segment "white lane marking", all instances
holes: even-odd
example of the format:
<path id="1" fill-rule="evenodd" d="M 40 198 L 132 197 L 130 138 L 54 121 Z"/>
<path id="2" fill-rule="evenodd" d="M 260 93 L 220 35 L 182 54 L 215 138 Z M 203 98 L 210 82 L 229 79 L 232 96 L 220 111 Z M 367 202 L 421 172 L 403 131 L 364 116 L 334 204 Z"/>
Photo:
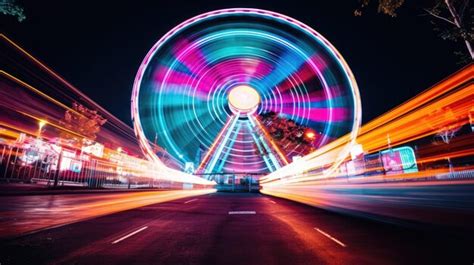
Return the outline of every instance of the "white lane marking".
<path id="1" fill-rule="evenodd" d="M 256 214 L 256 212 L 254 211 L 229 211 L 228 213 L 229 215 L 242 214 Z"/>
<path id="2" fill-rule="evenodd" d="M 183 203 L 185 204 L 198 200 L 197 197 L 196 199 L 192 199 L 185 202 Z"/>
<path id="3" fill-rule="evenodd" d="M 271 203 L 275 204 L 277 203 L 271 200 L 270 201 Z"/>
<path id="4" fill-rule="evenodd" d="M 115 244 L 120 242 L 140 232 L 148 228 L 148 226 L 144 226 L 146 227 L 143 227 L 120 238 L 112 242 L 112 244 Z"/>
<path id="5" fill-rule="evenodd" d="M 343 247 L 346 247 L 346 245 L 340 241 L 328 234 L 321 230 L 317 228 L 313 228 L 316 230 L 320 233 L 327 237 L 328 238 L 332 240 Z"/>

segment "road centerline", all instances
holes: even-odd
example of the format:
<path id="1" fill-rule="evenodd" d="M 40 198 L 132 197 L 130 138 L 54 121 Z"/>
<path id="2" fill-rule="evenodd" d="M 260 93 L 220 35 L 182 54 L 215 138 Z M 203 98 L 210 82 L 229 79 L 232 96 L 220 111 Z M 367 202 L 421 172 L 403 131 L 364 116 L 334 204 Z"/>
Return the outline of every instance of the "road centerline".
<path id="1" fill-rule="evenodd" d="M 323 231 L 318 228 L 315 227 L 314 229 L 323 235 L 335 242 L 343 247 L 346 247 L 346 245 L 337 239 L 333 237 L 327 233 Z"/>
<path id="2" fill-rule="evenodd" d="M 148 226 L 145 226 L 132 232 L 112 242 L 111 244 L 115 244 L 120 242 L 140 232 L 148 228 Z"/>
<path id="3" fill-rule="evenodd" d="M 230 215 L 245 214 L 256 214 L 256 211 L 229 211 L 228 214 Z"/>
<path id="4" fill-rule="evenodd" d="M 186 204 L 187 204 L 194 201 L 199 200 L 196 198 L 194 199 L 189 200 L 185 202 L 183 203 Z"/>

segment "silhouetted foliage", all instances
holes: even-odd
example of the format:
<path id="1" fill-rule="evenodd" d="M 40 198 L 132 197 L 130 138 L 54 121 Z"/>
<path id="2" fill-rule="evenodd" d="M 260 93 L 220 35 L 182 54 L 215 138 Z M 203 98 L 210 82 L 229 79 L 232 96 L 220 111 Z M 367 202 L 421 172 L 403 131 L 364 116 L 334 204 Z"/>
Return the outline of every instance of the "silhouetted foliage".
<path id="1" fill-rule="evenodd" d="M 5 15 L 10 15 L 16 17 L 19 22 L 23 21 L 26 17 L 24 13 L 24 9 L 20 6 L 18 4 L 17 5 L 15 0 L 0 0 L 0 13 L 4 14 Z"/>
<path id="2" fill-rule="evenodd" d="M 301 125 L 298 125 L 295 121 L 278 116 L 275 112 L 269 112 L 260 114 L 260 119 L 263 125 L 272 138 L 278 145 L 281 150 L 288 155 L 292 153 L 291 155 L 305 155 L 313 151 L 314 149 L 313 143 L 317 141 L 317 138 L 310 139 L 305 136 L 305 132 L 309 131 L 313 131 L 312 129 Z"/>
<path id="3" fill-rule="evenodd" d="M 460 51 L 455 51 L 455 54 L 460 57 L 460 63 L 466 63 L 471 62 L 474 58 L 474 53 L 472 45 L 474 38 L 474 34 L 473 30 L 474 26 L 474 9 L 471 4 L 471 0 L 432 0 L 433 3 L 431 7 L 421 7 L 424 11 L 425 14 L 429 15 L 432 19 L 433 29 L 437 32 L 442 39 L 457 42 L 463 42 L 467 50 L 467 54 L 464 50 Z M 405 2 L 405 0 L 377 0 L 378 6 L 378 12 L 394 17 L 397 17 L 397 11 Z M 360 16 L 363 14 L 363 10 L 370 4 L 371 0 L 359 0 L 361 6 L 353 12 L 356 16 Z"/>
<path id="4" fill-rule="evenodd" d="M 60 137 L 71 141 L 76 145 L 83 141 L 78 135 L 84 136 L 86 138 L 90 140 L 95 140 L 99 131 L 100 133 L 101 126 L 105 124 L 107 120 L 102 117 L 97 111 L 89 109 L 82 105 L 78 103 L 73 103 L 72 109 L 67 110 L 63 119 L 59 122 L 63 127 L 69 131 L 62 131 Z M 74 132 L 75 133 L 68 132 L 70 131 Z"/>

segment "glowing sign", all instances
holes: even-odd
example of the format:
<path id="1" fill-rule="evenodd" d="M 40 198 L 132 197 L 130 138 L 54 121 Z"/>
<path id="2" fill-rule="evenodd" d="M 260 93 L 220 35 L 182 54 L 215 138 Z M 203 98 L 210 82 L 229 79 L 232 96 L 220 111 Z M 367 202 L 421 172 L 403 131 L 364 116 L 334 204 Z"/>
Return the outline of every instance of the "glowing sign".
<path id="1" fill-rule="evenodd" d="M 95 143 L 85 146 L 84 144 L 82 147 L 82 152 L 84 153 L 91 154 L 97 157 L 103 157 L 104 150 L 104 146 L 103 145 L 96 142 L 93 142 Z"/>
<path id="2" fill-rule="evenodd" d="M 405 147 L 400 147 L 382 151 L 381 154 L 383 165 L 387 175 L 392 174 L 407 173 L 418 172 L 415 154 L 413 149 L 408 146 L 403 146 Z"/>

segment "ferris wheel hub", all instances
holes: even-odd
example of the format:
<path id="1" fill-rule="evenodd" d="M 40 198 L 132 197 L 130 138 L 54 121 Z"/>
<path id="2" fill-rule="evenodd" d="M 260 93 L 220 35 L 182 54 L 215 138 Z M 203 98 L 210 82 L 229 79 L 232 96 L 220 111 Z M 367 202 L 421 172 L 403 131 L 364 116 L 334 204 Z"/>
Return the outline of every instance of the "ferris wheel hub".
<path id="1" fill-rule="evenodd" d="M 260 103 L 261 99 L 259 93 L 255 89 L 250 86 L 246 85 L 238 85 L 231 89 L 228 96 L 228 100 L 230 109 L 236 114 L 245 115 L 250 115 L 254 113 L 257 109 Z"/>

